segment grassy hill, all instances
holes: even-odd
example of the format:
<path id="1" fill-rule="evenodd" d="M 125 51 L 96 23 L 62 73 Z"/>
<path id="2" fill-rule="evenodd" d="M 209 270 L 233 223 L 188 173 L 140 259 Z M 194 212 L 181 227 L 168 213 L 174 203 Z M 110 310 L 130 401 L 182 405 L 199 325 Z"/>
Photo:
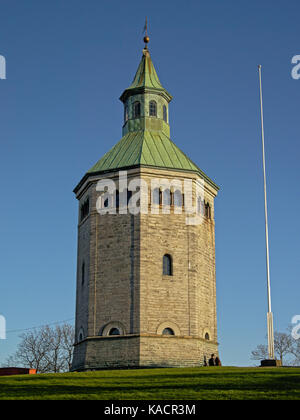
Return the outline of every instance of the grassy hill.
<path id="1" fill-rule="evenodd" d="M 187 399 L 191 400 L 212 399 L 300 399 L 300 368 L 241 368 L 213 367 L 209 368 L 148 369 L 142 370 L 122 370 L 59 374 L 48 374 L 28 376 L 22 376 L 0 377 L 0 399 L 63 399 L 144 400 L 154 400 Z"/>

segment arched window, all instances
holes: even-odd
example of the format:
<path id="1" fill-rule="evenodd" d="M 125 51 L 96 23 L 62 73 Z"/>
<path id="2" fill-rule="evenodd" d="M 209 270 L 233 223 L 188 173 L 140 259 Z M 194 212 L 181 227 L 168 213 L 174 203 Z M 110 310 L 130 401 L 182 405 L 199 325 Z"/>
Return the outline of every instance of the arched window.
<path id="1" fill-rule="evenodd" d="M 153 100 L 149 102 L 149 115 L 152 116 L 156 117 L 157 115 L 157 105 L 155 101 Z"/>
<path id="2" fill-rule="evenodd" d="M 82 327 L 81 327 L 78 334 L 78 342 L 80 342 L 84 340 L 84 331 Z"/>
<path id="3" fill-rule="evenodd" d="M 210 339 L 210 337 L 208 333 L 206 333 L 205 336 L 205 340 L 209 341 Z"/>
<path id="4" fill-rule="evenodd" d="M 167 108 L 164 104 L 163 109 L 163 119 L 166 123 L 167 121 Z"/>
<path id="5" fill-rule="evenodd" d="M 121 335 L 119 329 L 114 327 L 115 328 L 111 328 L 108 335 Z"/>
<path id="6" fill-rule="evenodd" d="M 107 198 L 105 199 L 103 204 L 104 208 L 108 208 L 109 206 L 109 198 Z"/>
<path id="7" fill-rule="evenodd" d="M 139 118 L 141 114 L 141 105 L 139 101 L 135 101 L 137 102 L 134 102 L 133 107 L 133 117 L 135 118 Z"/>
<path id="8" fill-rule="evenodd" d="M 165 189 L 163 192 L 163 205 L 167 205 L 167 206 L 171 205 L 171 194 L 169 189 Z"/>
<path id="9" fill-rule="evenodd" d="M 80 211 L 80 220 L 82 221 L 89 213 L 89 198 L 87 198 L 81 206 Z"/>
<path id="10" fill-rule="evenodd" d="M 205 215 L 207 218 L 211 218 L 211 210 L 210 205 L 208 202 L 205 206 Z"/>
<path id="11" fill-rule="evenodd" d="M 169 254 L 165 254 L 163 258 L 163 275 L 169 276 L 173 276 L 172 258 Z"/>
<path id="12" fill-rule="evenodd" d="M 174 193 L 174 206 L 177 207 L 182 207 L 183 203 L 182 194 L 180 190 L 176 190 Z"/>
<path id="13" fill-rule="evenodd" d="M 126 335 L 126 330 L 124 326 L 124 325 L 117 321 L 112 321 L 114 322 L 109 322 L 108 324 L 104 326 L 100 329 L 99 334 L 102 336 L 115 336 Z"/>
<path id="14" fill-rule="evenodd" d="M 132 191 L 127 190 L 127 205 L 129 205 L 129 203 L 132 197 L 133 193 Z"/>
<path id="15" fill-rule="evenodd" d="M 173 330 L 170 328 L 165 328 L 162 333 L 162 335 L 175 335 Z"/>
<path id="16" fill-rule="evenodd" d="M 127 104 L 124 108 L 124 121 L 125 123 L 128 121 L 129 115 L 128 110 L 128 106 Z"/>
<path id="17" fill-rule="evenodd" d="M 160 205 L 161 203 L 161 193 L 159 188 L 155 188 L 153 191 L 153 198 L 152 198 L 154 206 L 155 205 Z"/>
<path id="18" fill-rule="evenodd" d="M 85 262 L 83 262 L 81 268 L 81 284 L 83 285 L 85 281 Z"/>

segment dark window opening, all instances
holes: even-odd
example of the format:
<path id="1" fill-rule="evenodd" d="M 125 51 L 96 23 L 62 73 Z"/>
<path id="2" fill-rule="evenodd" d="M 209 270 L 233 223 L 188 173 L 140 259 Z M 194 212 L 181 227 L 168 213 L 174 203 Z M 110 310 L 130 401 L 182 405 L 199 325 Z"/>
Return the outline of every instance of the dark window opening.
<path id="1" fill-rule="evenodd" d="M 157 105 L 155 101 L 150 101 L 149 104 L 149 115 L 152 116 L 156 117 L 157 115 Z"/>
<path id="2" fill-rule="evenodd" d="M 167 121 L 167 108 L 164 104 L 163 109 L 163 119 L 166 123 Z"/>
<path id="3" fill-rule="evenodd" d="M 208 333 L 206 333 L 205 336 L 205 340 L 209 341 L 210 339 L 210 337 Z"/>
<path id="4" fill-rule="evenodd" d="M 81 284 L 83 285 L 85 281 L 85 264 L 83 261 L 81 269 Z"/>
<path id="5" fill-rule="evenodd" d="M 131 198 L 132 198 L 133 192 L 128 190 L 127 191 L 127 204 L 128 206 Z"/>
<path id="6" fill-rule="evenodd" d="M 175 335 L 173 330 L 170 328 L 165 328 L 162 333 L 162 335 Z"/>
<path id="7" fill-rule="evenodd" d="M 173 276 L 172 258 L 169 254 L 165 254 L 163 258 L 163 275 L 169 276 Z"/>
<path id="8" fill-rule="evenodd" d="M 89 213 L 89 199 L 88 197 L 82 205 L 81 204 L 80 213 L 80 220 L 82 221 Z"/>
<path id="9" fill-rule="evenodd" d="M 141 114 L 141 106 L 140 102 L 134 102 L 133 107 L 133 112 L 134 118 L 139 118 Z"/>
<path id="10" fill-rule="evenodd" d="M 116 208 L 118 209 L 120 205 L 120 195 L 118 189 L 116 192 Z"/>
<path id="11" fill-rule="evenodd" d="M 112 335 L 121 335 L 119 329 L 117 328 L 111 328 L 109 332 L 110 337 Z"/>
<path id="12" fill-rule="evenodd" d="M 205 206 L 205 216 L 210 219 L 211 217 L 211 208 L 208 202 Z"/>

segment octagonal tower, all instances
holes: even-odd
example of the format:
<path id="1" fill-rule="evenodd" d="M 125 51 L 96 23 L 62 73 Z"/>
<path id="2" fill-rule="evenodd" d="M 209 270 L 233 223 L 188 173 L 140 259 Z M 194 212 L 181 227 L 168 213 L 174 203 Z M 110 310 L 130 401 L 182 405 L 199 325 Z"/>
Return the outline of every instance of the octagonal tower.
<path id="1" fill-rule="evenodd" d="M 169 105 L 172 98 L 160 83 L 147 47 L 145 46 L 140 64 L 131 86 L 124 91 L 120 98 L 124 105 L 123 138 L 88 171 L 74 190 L 79 203 L 75 349 L 72 370 L 87 370 L 108 368 L 182 366 L 200 366 L 213 353 L 218 354 L 216 308 L 215 242 L 214 200 L 218 191 L 217 185 L 170 140 Z M 101 190 L 100 182 L 114 181 L 115 191 Z M 136 188 L 137 183 L 145 187 L 139 200 L 133 196 L 143 189 Z M 131 206 L 140 206 L 140 211 L 131 211 Z M 185 185 L 191 185 L 188 192 Z"/>

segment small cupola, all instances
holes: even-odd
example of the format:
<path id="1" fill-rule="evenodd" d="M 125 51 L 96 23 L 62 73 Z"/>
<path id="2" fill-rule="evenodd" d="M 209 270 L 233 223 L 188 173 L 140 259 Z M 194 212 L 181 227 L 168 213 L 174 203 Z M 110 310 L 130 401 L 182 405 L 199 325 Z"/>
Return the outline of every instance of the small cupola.
<path id="1" fill-rule="evenodd" d="M 124 105 L 124 113 L 123 136 L 129 132 L 144 130 L 155 131 L 163 131 L 168 137 L 170 133 L 168 111 L 169 102 L 172 100 L 172 97 L 162 85 L 158 77 L 148 50 L 149 36 L 144 37 L 145 46 L 143 50 L 142 58 L 132 83 L 122 94 L 120 98 Z"/>

